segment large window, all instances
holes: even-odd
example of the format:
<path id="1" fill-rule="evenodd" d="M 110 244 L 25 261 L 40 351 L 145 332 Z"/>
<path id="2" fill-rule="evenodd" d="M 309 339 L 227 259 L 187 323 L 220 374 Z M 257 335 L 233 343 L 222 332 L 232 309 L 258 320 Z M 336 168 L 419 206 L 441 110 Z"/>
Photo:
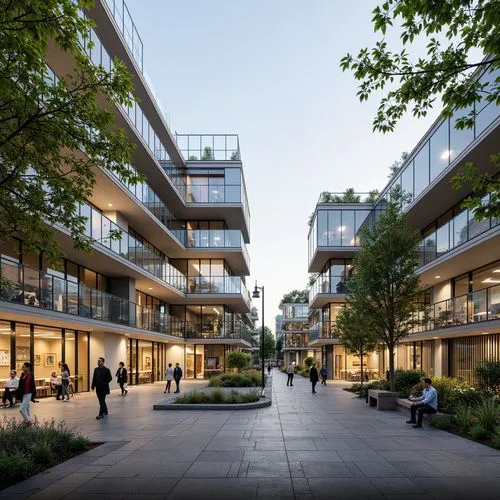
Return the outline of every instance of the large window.
<path id="1" fill-rule="evenodd" d="M 414 196 L 416 199 L 423 190 L 429 185 L 429 143 L 428 140 L 425 144 L 415 157 L 414 160 Z"/>
<path id="2" fill-rule="evenodd" d="M 9 377 L 11 366 L 11 323 L 6 321 L 0 321 L 0 380 L 5 380 Z"/>
<path id="3" fill-rule="evenodd" d="M 430 142 L 430 183 L 449 165 L 450 156 L 449 139 L 449 121 L 446 119 L 436 130 L 431 137 Z"/>

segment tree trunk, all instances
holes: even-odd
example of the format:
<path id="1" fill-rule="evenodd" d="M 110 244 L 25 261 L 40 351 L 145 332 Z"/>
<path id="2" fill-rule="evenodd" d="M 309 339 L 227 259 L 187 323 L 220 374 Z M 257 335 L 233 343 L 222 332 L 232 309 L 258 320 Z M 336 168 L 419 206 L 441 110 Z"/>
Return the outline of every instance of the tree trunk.
<path id="1" fill-rule="evenodd" d="M 389 347 L 388 345 L 389 357 L 389 375 L 390 387 L 390 391 L 395 392 L 395 387 L 394 366 L 394 345 L 390 345 Z"/>
<path id="2" fill-rule="evenodd" d="M 363 373 L 363 353 L 361 350 L 360 354 L 361 372 L 361 380 L 360 397 L 361 397 L 363 393 L 364 371 Z"/>

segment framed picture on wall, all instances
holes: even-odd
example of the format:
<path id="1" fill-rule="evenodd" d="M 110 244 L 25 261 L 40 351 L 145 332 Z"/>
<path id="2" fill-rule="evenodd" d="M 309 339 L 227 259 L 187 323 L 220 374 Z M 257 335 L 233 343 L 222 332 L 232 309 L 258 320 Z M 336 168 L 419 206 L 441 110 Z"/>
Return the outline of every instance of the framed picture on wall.
<path id="1" fill-rule="evenodd" d="M 219 364 L 219 358 L 217 357 L 207 357 L 207 369 L 217 369 Z"/>
<path id="2" fill-rule="evenodd" d="M 147 356 L 145 358 L 145 367 L 146 369 L 150 369 L 151 367 L 151 358 Z"/>
<path id="3" fill-rule="evenodd" d="M 54 353 L 49 353 L 45 354 L 45 366 L 48 367 L 54 367 L 56 363 L 56 354 Z"/>
<path id="4" fill-rule="evenodd" d="M 0 350 L 0 366 L 10 366 L 10 351 L 8 350 Z"/>
<path id="5" fill-rule="evenodd" d="M 16 349 L 16 361 L 22 361 L 23 363 L 30 360 L 30 350 L 29 346 L 17 346 Z M 22 362 L 21 365 L 22 367 Z"/>
<path id="6" fill-rule="evenodd" d="M 34 365 L 36 366 L 40 366 L 41 364 L 41 355 L 39 354 L 35 354 L 34 357 Z"/>

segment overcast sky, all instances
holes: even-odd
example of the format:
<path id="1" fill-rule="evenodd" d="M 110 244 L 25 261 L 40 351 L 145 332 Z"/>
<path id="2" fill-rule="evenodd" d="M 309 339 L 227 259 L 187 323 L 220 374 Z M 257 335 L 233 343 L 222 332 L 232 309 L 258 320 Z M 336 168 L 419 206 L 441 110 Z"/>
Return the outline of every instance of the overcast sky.
<path id="1" fill-rule="evenodd" d="M 339 61 L 343 55 L 374 44 L 377 39 L 371 24 L 371 11 L 379 2 L 371 0 L 207 0 L 128 0 L 127 4 L 144 44 L 144 67 L 160 99 L 172 129 L 180 133 L 238 133 L 251 213 L 251 277 L 246 281 L 250 290 L 256 281 L 265 287 L 265 322 L 274 332 L 274 320 L 281 297 L 289 290 L 305 288 L 307 281 L 307 219 L 314 209 L 321 191 L 344 191 L 348 186 L 363 192 L 383 188 L 391 164 L 400 157 L 401 151 L 411 151 L 438 113 L 419 120 L 407 116 L 393 134 L 372 133 L 372 122 L 378 103 L 376 99 L 360 104 L 356 96 L 357 83 L 351 74 L 340 71 Z"/>

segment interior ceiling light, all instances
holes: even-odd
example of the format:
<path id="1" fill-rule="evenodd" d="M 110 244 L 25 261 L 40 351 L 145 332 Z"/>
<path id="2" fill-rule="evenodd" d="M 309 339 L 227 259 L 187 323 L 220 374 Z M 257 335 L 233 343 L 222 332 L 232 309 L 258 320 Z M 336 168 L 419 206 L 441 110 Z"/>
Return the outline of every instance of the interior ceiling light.
<path id="1" fill-rule="evenodd" d="M 438 275 L 434 277 L 436 278 L 434 279 L 439 279 L 440 277 L 440 275 Z"/>
<path id="2" fill-rule="evenodd" d="M 108 203 L 108 207 L 112 207 L 114 205 L 112 203 Z"/>
<path id="3" fill-rule="evenodd" d="M 498 279 L 492 279 L 491 277 L 489 278 L 488 278 L 482 281 L 482 283 L 500 283 L 500 280 Z"/>
<path id="4" fill-rule="evenodd" d="M 440 157 L 443 160 L 447 160 L 451 157 L 452 151 L 453 150 L 447 150 L 443 151 Z"/>
<path id="5" fill-rule="evenodd" d="M 339 230 L 340 232 L 345 231 L 346 227 L 347 226 L 339 226 L 338 228 L 338 232 Z"/>

